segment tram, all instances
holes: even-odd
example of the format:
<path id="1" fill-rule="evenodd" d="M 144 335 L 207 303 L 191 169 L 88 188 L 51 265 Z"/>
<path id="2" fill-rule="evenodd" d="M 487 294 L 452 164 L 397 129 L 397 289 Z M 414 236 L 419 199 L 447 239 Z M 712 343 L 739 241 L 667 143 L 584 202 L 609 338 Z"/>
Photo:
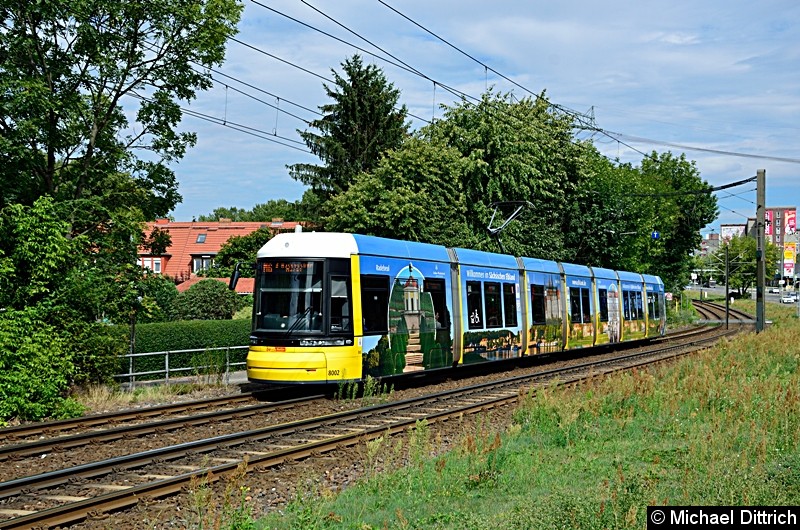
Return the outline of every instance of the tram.
<path id="1" fill-rule="evenodd" d="M 248 379 L 253 382 L 289 384 L 321 384 L 350 382 L 453 367 L 654 337 L 665 333 L 664 283 L 657 276 L 414 242 L 345 233 L 301 232 L 278 234 L 261 248 L 257 256 L 252 325 L 247 362 Z"/>

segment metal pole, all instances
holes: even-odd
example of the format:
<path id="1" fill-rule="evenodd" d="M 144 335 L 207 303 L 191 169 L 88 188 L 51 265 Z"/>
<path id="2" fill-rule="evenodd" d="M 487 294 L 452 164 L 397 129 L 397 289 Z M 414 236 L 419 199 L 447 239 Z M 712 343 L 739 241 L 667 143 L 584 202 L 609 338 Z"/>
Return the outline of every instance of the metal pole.
<path id="1" fill-rule="evenodd" d="M 757 246 L 756 257 L 757 276 L 756 295 L 756 333 L 763 331 L 765 324 L 765 170 L 761 169 L 757 171 L 757 198 L 756 205 L 757 209 L 756 214 Z"/>
<path id="2" fill-rule="evenodd" d="M 729 329 L 729 308 L 730 304 L 729 291 L 729 265 L 728 258 L 729 244 L 725 244 L 725 297 L 726 301 L 725 324 L 725 330 Z"/>
<path id="3" fill-rule="evenodd" d="M 130 389 L 133 390 L 135 383 L 135 378 L 133 375 L 134 371 L 133 369 L 134 361 L 133 363 L 135 348 L 135 330 L 136 314 L 135 308 L 131 310 L 130 317 L 129 344 L 130 366 L 129 375 L 129 379 Z"/>

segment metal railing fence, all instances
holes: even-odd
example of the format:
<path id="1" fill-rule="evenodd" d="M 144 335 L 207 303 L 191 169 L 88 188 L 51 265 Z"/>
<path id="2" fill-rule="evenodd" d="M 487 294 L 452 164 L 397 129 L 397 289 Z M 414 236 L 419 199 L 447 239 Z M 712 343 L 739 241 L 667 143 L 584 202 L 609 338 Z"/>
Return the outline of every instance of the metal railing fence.
<path id="1" fill-rule="evenodd" d="M 249 346 L 234 346 L 232 347 L 224 347 L 137 353 L 129 353 L 119 358 L 127 360 L 128 372 L 115 375 L 113 379 L 123 381 L 127 379 L 127 383 L 133 388 L 136 384 L 139 377 L 139 382 L 160 380 L 168 384 L 176 379 L 174 374 L 180 374 L 180 377 L 195 376 L 219 376 L 226 384 L 229 380 L 230 372 L 246 367 L 246 361 L 231 361 L 231 351 L 247 350 Z M 163 368 L 140 371 L 135 371 L 136 358 L 163 356 Z M 206 361 L 202 363 L 176 367 L 171 365 L 170 357 L 185 358 L 188 354 L 192 360 Z M 162 378 L 149 378 L 162 374 Z M 224 352 L 224 365 L 222 361 L 222 352 Z M 216 361 L 209 364 L 209 360 Z"/>

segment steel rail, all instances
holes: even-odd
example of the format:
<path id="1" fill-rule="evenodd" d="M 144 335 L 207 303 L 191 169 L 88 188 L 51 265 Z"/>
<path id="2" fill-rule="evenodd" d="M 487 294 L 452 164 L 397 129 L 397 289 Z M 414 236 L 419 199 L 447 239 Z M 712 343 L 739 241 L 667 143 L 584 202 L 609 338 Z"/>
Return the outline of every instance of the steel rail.
<path id="1" fill-rule="evenodd" d="M 50 433 L 77 428 L 88 428 L 93 426 L 125 421 L 137 420 L 165 414 L 173 414 L 218 406 L 233 405 L 254 399 L 254 394 L 248 393 L 239 395 L 160 405 L 138 409 L 131 409 L 123 411 L 97 414 L 61 420 L 22 425 L 0 429 L 0 440 L 18 438 Z"/>
<path id="2" fill-rule="evenodd" d="M 54 438 L 44 439 L 12 445 L 0 446 L 0 461 L 8 459 L 31 457 L 58 450 L 63 450 L 86 445 L 92 443 L 115 441 L 129 436 L 140 436 L 174 430 L 184 427 L 195 427 L 209 423 L 248 417 L 260 413 L 277 411 L 322 398 L 322 394 L 278 402 L 258 404 L 240 408 L 215 411 L 188 417 L 181 417 L 134 425 L 116 427 L 99 431 L 92 431 Z"/>
<path id="3" fill-rule="evenodd" d="M 154 462 L 163 462 L 189 452 L 207 452 L 273 436 L 280 430 L 289 434 L 307 432 L 315 426 L 341 428 L 346 418 L 362 422 L 377 421 L 377 425 L 361 427 L 355 432 L 304 443 L 300 446 L 258 453 L 245 460 L 201 469 L 169 478 L 61 506 L 0 522 L 0 528 L 26 528 L 45 524 L 62 525 L 89 517 L 93 513 L 115 510 L 137 503 L 143 497 L 158 497 L 177 492 L 192 478 L 207 476 L 213 480 L 234 472 L 244 463 L 248 468 L 270 466 L 357 443 L 389 433 L 395 433 L 410 427 L 423 418 L 430 422 L 492 408 L 519 399 L 521 382 L 533 384 L 557 379 L 562 385 L 576 382 L 580 377 L 564 380 L 562 376 L 583 371 L 583 377 L 595 377 L 634 366 L 641 366 L 688 353 L 688 349 L 715 342 L 720 337 L 714 336 L 677 346 L 669 346 L 655 352 L 640 352 L 598 362 L 589 362 L 574 366 L 518 376 L 503 381 L 480 384 L 413 399 L 368 407 L 360 410 L 335 414 L 233 435 L 228 435 L 123 457 L 100 463 L 95 463 L 0 484 L 1 498 L 8 497 L 12 490 L 20 493 L 63 483 L 76 476 L 87 478 L 106 474 L 112 470 L 129 469 Z M 452 407 L 456 397 L 475 400 L 481 391 L 491 392 L 493 397 Z M 413 405 L 420 407 L 434 406 L 435 411 L 424 413 L 411 411 Z M 613 368 L 601 374 L 595 371 L 603 364 Z M 396 418 L 384 419 L 376 416 L 393 412 Z M 631 365 L 622 365 L 624 358 L 635 362 Z"/>

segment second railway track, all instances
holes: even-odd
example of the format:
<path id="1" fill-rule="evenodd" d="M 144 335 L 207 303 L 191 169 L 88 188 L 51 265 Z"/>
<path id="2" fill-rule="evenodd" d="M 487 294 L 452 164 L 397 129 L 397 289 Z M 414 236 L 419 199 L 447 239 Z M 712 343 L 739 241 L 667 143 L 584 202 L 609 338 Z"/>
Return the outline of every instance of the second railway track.
<path id="1" fill-rule="evenodd" d="M 628 354 L 611 359 L 551 370 L 385 404 L 190 442 L 0 483 L 0 528 L 24 528 L 71 524 L 91 516 L 128 507 L 144 499 L 174 494 L 199 477 L 221 477 L 232 474 L 242 468 L 266 468 L 359 443 L 365 440 L 413 428 L 417 421 L 438 422 L 517 401 L 522 391 L 555 381 L 566 383 L 674 357 L 715 341 L 726 333 L 735 333 L 717 328 L 713 336 L 688 339 L 690 344 L 661 347 L 659 351 Z M 712 309 L 713 314 L 719 316 L 719 308 Z"/>

